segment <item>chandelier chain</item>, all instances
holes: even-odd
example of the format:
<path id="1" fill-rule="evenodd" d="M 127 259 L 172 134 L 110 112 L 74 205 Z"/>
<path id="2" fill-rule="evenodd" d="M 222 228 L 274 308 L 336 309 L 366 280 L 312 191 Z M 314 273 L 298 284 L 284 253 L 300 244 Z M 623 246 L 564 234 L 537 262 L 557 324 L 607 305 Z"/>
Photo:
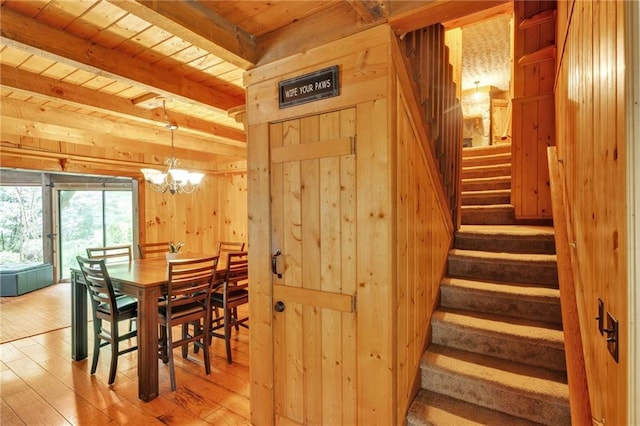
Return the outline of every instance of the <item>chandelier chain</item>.
<path id="1" fill-rule="evenodd" d="M 179 161 L 175 158 L 174 137 L 174 131 L 179 127 L 171 122 L 168 116 L 166 108 L 166 101 L 164 98 L 162 103 L 164 118 L 166 122 L 166 127 L 169 129 L 171 137 L 171 157 L 166 161 L 167 167 L 164 172 L 154 169 L 145 168 L 141 170 L 151 190 L 163 193 L 168 191 L 172 194 L 181 193 L 192 193 L 205 175 L 201 173 L 190 172 L 186 170 L 177 168 Z"/>

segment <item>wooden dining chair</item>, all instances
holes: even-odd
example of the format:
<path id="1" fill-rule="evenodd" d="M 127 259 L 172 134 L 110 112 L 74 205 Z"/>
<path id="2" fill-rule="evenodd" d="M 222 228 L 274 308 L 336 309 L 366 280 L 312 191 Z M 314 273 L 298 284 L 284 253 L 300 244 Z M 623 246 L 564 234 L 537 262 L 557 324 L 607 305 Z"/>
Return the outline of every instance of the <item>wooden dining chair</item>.
<path id="1" fill-rule="evenodd" d="M 119 329 L 119 321 L 130 320 L 137 318 L 137 300 L 133 297 L 122 295 L 118 297 L 115 292 L 105 264 L 105 259 L 90 259 L 77 256 L 77 260 L 84 278 L 90 297 L 93 319 L 94 343 L 91 374 L 95 373 L 101 348 L 107 345 L 111 345 L 111 362 L 108 383 L 114 384 L 117 367 L 117 362 L 119 356 L 137 349 L 137 345 L 127 347 L 124 349 L 120 349 L 119 343 L 137 336 L 137 330 L 132 330 L 120 336 Z M 103 326 L 103 321 L 107 321 L 110 325 L 108 329 Z"/>
<path id="2" fill-rule="evenodd" d="M 236 242 L 222 241 L 217 242 L 217 255 L 221 256 L 229 252 L 243 251 L 245 243 L 243 242 Z"/>
<path id="3" fill-rule="evenodd" d="M 140 256 L 140 258 L 145 258 L 157 256 L 161 253 L 169 252 L 169 241 L 164 242 L 144 243 L 138 244 L 138 248 Z"/>
<path id="4" fill-rule="evenodd" d="M 133 259 L 131 245 L 114 245 L 116 246 L 94 247 L 90 248 L 86 248 L 87 257 L 93 259 L 104 259 L 108 263 L 120 261 L 130 261 Z"/>
<path id="5" fill-rule="evenodd" d="M 131 245 L 116 245 L 114 246 L 96 247 L 86 248 L 87 257 L 91 259 L 103 259 L 106 263 L 130 261 L 133 259 Z M 137 320 L 134 318 L 129 321 L 129 331 L 132 331 Z M 120 297 L 123 296 L 116 292 L 116 297 Z"/>
<path id="6" fill-rule="evenodd" d="M 205 258 L 169 261 L 168 272 L 167 294 L 159 304 L 160 345 L 160 353 L 164 363 L 169 363 L 172 392 L 176 390 L 176 383 L 173 356 L 173 348 L 182 347 L 182 358 L 187 358 L 189 343 L 193 342 L 203 350 L 205 370 L 206 374 L 210 375 L 210 360 L 208 344 L 210 340 L 210 328 L 199 324 L 209 324 L 211 320 L 211 301 L 210 294 L 212 290 L 218 260 L 218 256 L 211 256 Z M 172 328 L 178 325 L 182 326 L 181 338 L 174 340 Z M 192 331 L 188 331 L 191 325 Z"/>
<path id="7" fill-rule="evenodd" d="M 227 261 L 224 280 L 222 287 L 212 292 L 211 301 L 213 309 L 218 308 L 223 312 L 221 317 L 215 309 L 216 317 L 211 319 L 211 336 L 220 338 L 225 340 L 227 363 L 232 364 L 231 344 L 230 343 L 232 326 L 237 329 L 241 326 L 248 328 L 248 316 L 238 317 L 237 307 L 248 303 L 249 299 L 248 262 L 248 254 L 245 250 L 240 252 L 231 252 L 227 253 Z"/>

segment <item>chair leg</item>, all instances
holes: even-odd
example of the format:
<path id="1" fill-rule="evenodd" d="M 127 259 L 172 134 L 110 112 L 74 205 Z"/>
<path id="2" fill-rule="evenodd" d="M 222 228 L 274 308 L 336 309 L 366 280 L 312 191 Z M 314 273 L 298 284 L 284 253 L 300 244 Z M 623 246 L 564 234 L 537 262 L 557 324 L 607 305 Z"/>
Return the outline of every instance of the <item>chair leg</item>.
<path id="1" fill-rule="evenodd" d="M 112 350 L 111 359 L 110 370 L 108 384 L 110 385 L 114 383 L 117 370 L 118 357 L 119 351 L 119 342 L 118 321 L 111 321 L 111 340 L 112 338 L 111 347 L 111 352 Z"/>
<path id="2" fill-rule="evenodd" d="M 94 334 L 93 357 L 91 369 L 91 374 L 94 374 L 97 368 L 98 361 L 100 350 L 100 345 L 101 341 L 100 334 L 102 319 L 94 318 L 93 324 Z"/>
<path id="3" fill-rule="evenodd" d="M 176 383 L 174 366 L 172 341 L 173 342 L 172 332 L 172 328 L 170 324 L 167 324 L 166 328 L 167 330 L 167 338 L 166 342 L 170 372 L 171 390 L 176 392 Z"/>
<path id="4" fill-rule="evenodd" d="M 238 318 L 237 307 L 234 307 L 233 310 L 233 314 L 232 318 L 233 318 L 236 331 L 239 331 L 239 326 L 237 322 L 236 321 Z"/>
<path id="5" fill-rule="evenodd" d="M 164 364 L 168 363 L 167 340 L 167 331 L 166 326 L 162 325 L 160 325 L 160 337 L 159 341 L 160 345 L 160 356 Z"/>
<path id="6" fill-rule="evenodd" d="M 187 323 L 183 323 L 182 326 L 182 340 L 186 339 L 188 332 L 188 328 L 189 324 Z M 188 343 L 181 345 L 182 352 L 182 356 L 185 360 L 188 356 Z M 196 327 L 195 323 L 194 325 L 194 329 Z"/>
<path id="7" fill-rule="evenodd" d="M 198 321 L 192 323 L 194 327 L 194 333 L 197 334 L 202 334 L 204 333 L 204 329 L 208 327 L 210 328 L 211 326 L 210 320 L 204 319 L 202 324 Z M 198 342 L 194 342 L 194 352 L 196 355 L 199 351 L 200 347 L 197 343 Z M 205 341 L 203 341 L 203 346 L 206 342 L 206 344 L 210 344 L 210 341 L 208 339 Z"/>
<path id="8" fill-rule="evenodd" d="M 227 356 L 227 360 L 228 364 L 232 364 L 232 358 L 230 342 L 231 333 L 231 329 L 230 318 L 232 314 L 230 309 L 224 309 L 224 330 L 226 349 Z"/>
<path id="9" fill-rule="evenodd" d="M 210 322 L 211 324 L 211 310 L 208 311 L 203 321 L 205 325 L 197 330 L 200 335 L 202 343 L 203 351 L 203 358 L 205 366 L 205 371 L 207 375 L 211 375 L 210 358 L 209 345 L 211 329 Z"/>

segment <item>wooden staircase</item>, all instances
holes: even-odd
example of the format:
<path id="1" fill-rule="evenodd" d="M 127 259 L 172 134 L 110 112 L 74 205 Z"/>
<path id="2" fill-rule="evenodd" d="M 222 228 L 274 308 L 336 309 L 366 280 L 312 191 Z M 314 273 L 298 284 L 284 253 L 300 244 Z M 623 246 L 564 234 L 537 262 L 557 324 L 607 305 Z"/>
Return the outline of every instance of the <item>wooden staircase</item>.
<path id="1" fill-rule="evenodd" d="M 510 204 L 511 200 L 511 144 L 504 144 L 484 147 L 463 148 L 463 152 L 461 178 L 462 179 L 461 192 L 462 207 L 461 220 L 462 224 L 511 224 L 515 223 L 514 207 Z"/>
<path id="2" fill-rule="evenodd" d="M 421 388 L 408 413 L 407 424 L 411 426 L 426 425 L 567 425 L 571 424 L 553 227 L 515 224 L 513 208 L 509 203 L 510 191 L 510 145 L 488 148 L 468 148 L 463 151 L 462 192 L 463 203 L 462 226 L 455 236 L 454 247 L 449 253 L 447 274 L 440 286 L 441 303 L 431 320 L 432 332 L 431 343 L 423 355 L 421 366 Z"/>

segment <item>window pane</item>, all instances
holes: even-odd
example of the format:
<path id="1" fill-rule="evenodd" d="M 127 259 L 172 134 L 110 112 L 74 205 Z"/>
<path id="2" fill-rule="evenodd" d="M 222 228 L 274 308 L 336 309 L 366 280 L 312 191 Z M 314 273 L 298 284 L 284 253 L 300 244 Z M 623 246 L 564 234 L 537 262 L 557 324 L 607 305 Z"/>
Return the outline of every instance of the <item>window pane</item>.
<path id="1" fill-rule="evenodd" d="M 42 218 L 42 191 L 40 187 L 17 186 L 0 186 L 0 264 L 21 263 L 43 263 Z"/>
<path id="2" fill-rule="evenodd" d="M 102 191 L 65 191 L 59 192 L 60 212 L 60 240 L 61 278 L 70 278 L 69 268 L 77 266 L 76 255 L 86 256 L 85 248 L 102 246 L 104 238 L 103 233 Z"/>
<path id="3" fill-rule="evenodd" d="M 125 244 L 130 244 L 133 240 L 132 217 L 132 196 L 130 191 L 107 191 L 105 194 L 105 246 Z"/>
<path id="4" fill-rule="evenodd" d="M 78 191 L 62 190 L 59 192 L 60 214 L 60 242 L 61 278 L 70 278 L 70 267 L 77 267 L 76 255 L 86 256 L 86 248 L 125 244 L 132 244 L 133 238 L 132 212 L 133 208 L 131 191 L 87 190 Z"/>

